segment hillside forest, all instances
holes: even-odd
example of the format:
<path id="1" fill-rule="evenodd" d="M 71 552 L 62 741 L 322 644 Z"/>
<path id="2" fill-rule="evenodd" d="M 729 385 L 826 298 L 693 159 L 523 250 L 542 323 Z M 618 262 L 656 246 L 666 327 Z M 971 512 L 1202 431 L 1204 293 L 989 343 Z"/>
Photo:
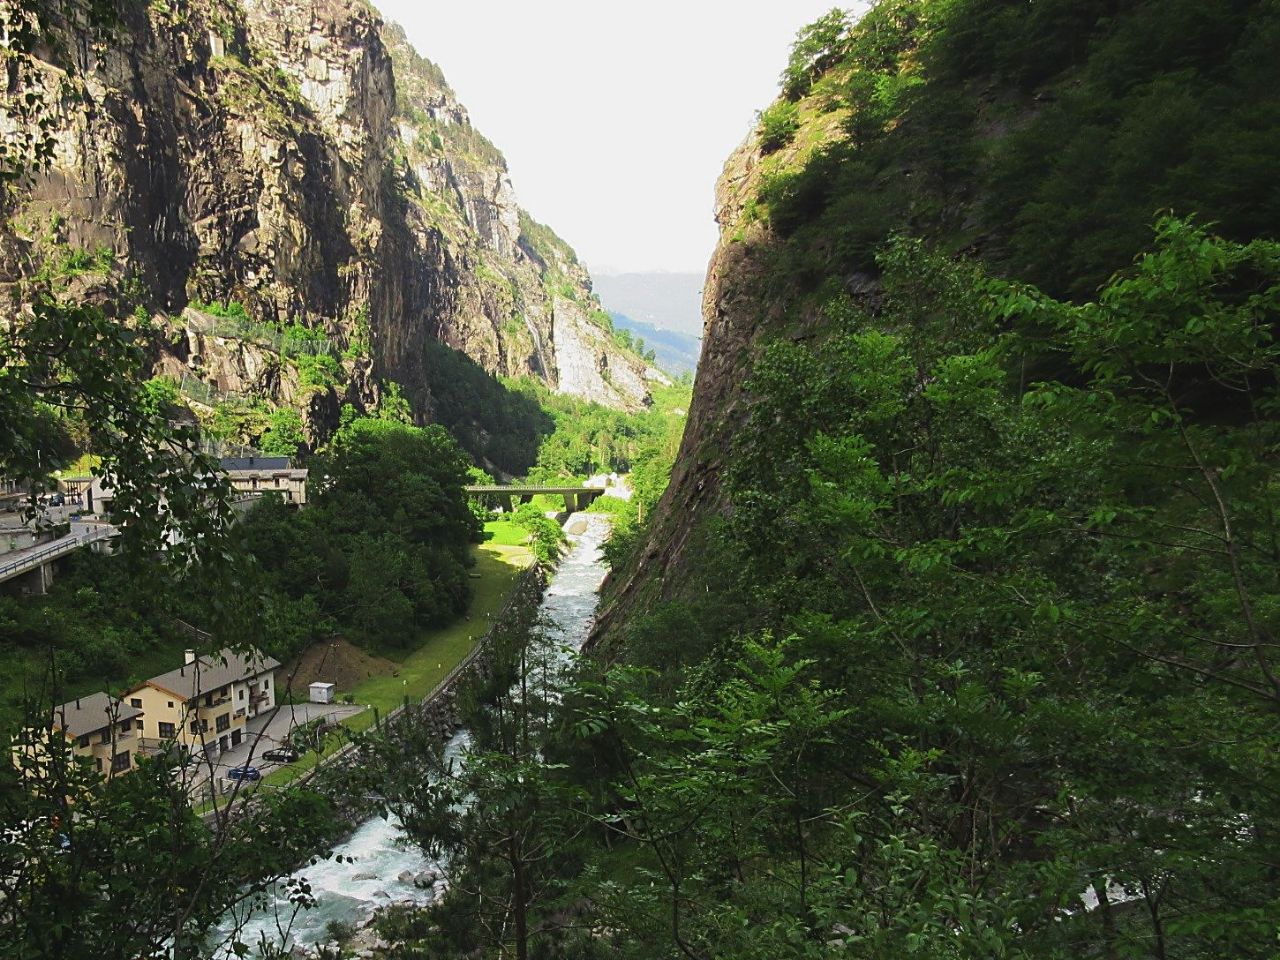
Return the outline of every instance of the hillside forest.
<path id="1" fill-rule="evenodd" d="M 1280 955 L 1280 500 L 1280 5 L 1274 0 L 879 0 L 857 14 L 836 9 L 804 28 L 750 138 L 730 157 L 716 194 L 721 238 L 707 276 L 704 346 L 693 387 L 655 388 L 651 408 L 627 413 L 559 395 L 529 377 L 497 378 L 441 343 L 425 347 L 433 409 L 411 408 L 384 382 L 380 407 L 344 411 L 331 443 L 310 452 L 316 500 L 302 513 L 266 504 L 232 527 L 215 488 L 173 504 L 173 523 L 200 535 L 172 554 L 89 558 L 42 601 L 0 604 L 4 655 L 70 687 L 127 676 L 172 642 L 170 611 L 183 608 L 214 630 L 248 629 L 282 659 L 329 635 L 388 651 L 463 610 L 486 505 L 462 497 L 465 482 L 521 475 L 540 482 L 627 471 L 633 499 L 596 501 L 613 523 L 599 610 L 581 657 L 567 658 L 548 623 L 496 644 L 488 672 L 454 699 L 466 744 L 422 730 L 362 734 L 340 790 L 401 823 L 407 842 L 448 867 L 448 884 L 430 903 L 378 910 L 376 957 L 544 960 L 1272 960 Z M 234 894 L 190 878 L 214 856 L 185 802 L 162 803 L 164 784 L 137 779 L 78 810 L 99 833 L 63 857 L 49 828 L 18 935 L 28 956 L 134 956 L 167 938 L 184 957 Z M 141 348 L 93 312 L 48 308 L 24 327 L 31 374 L 65 410 L 84 410 L 91 392 L 67 365 L 116 366 L 98 384 L 112 429 L 43 407 L 0 438 L 0 456 L 29 466 L 39 437 L 62 435 L 67 458 L 91 448 L 117 464 L 126 506 L 149 517 L 145 479 L 199 481 L 203 459 L 130 460 L 192 430 L 165 386 L 143 382 Z M 282 873 L 333 834 L 331 799 L 306 790 L 266 793 L 261 829 L 270 857 L 232 844 L 253 878 Z M 149 884 L 118 865 L 150 815 L 172 819 L 152 861 L 191 907 L 174 920 Z M 548 565 L 562 546 L 536 501 L 513 517 Z M 0 790 L 9 819 L 33 822 L 22 790 Z M 20 412 L 10 376 L 0 365 L 0 413 Z M 124 903 L 140 918 L 104 934 L 105 917 Z M 38 348 L 62 330 L 84 330 L 62 353 Z M 341 958 L 352 932 L 337 925 L 323 951 Z"/>
<path id="2" fill-rule="evenodd" d="M 480 757 L 456 787 L 400 782 L 416 836 L 465 862 L 465 882 L 408 932 L 420 956 L 512 951 L 515 956 L 674 958 L 1272 958 L 1280 945 L 1278 681 L 1277 320 L 1280 316 L 1280 210 L 1276 209 L 1280 11 L 1268 1 L 883 0 L 858 20 L 838 9 L 804 29 L 754 139 L 729 161 L 721 194 L 722 244 L 712 265 L 706 349 L 671 486 L 605 587 L 605 623 L 569 692 L 540 689 L 537 662 L 514 671 L 530 688 L 480 713 Z"/>

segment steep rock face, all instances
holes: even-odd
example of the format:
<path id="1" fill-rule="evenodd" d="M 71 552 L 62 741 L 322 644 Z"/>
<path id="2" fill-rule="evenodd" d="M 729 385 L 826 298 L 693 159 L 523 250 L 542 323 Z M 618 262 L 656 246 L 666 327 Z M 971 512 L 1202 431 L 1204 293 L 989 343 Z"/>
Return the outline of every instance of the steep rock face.
<path id="1" fill-rule="evenodd" d="M 613 576 L 601 622 L 604 632 L 655 600 L 701 594 L 717 571 L 701 576 L 699 539 L 730 507 L 722 489 L 736 435 L 752 400 L 746 385 L 764 342 L 780 338 L 817 339 L 826 335 L 825 307 L 840 295 L 874 316 L 880 308 L 877 254 L 894 234 L 912 235 L 943 251 L 974 258 L 995 275 L 1033 284 L 1051 296 L 1087 302 L 1110 277 L 1150 244 L 1152 211 L 1170 211 L 1211 223 L 1224 236 L 1243 242 L 1274 234 L 1280 214 L 1274 190 L 1277 123 L 1258 120 L 1280 116 L 1274 45 L 1276 13 L 1268 4 L 1172 5 L 1151 0 L 1124 5 L 1070 3 L 1072 22 L 1024 17 L 994 0 L 947 2 L 884 0 L 820 43 L 811 31 L 794 48 L 781 97 L 761 113 L 759 130 L 729 160 L 717 189 L 721 238 L 705 284 L 704 343 L 687 430 L 668 489 L 654 516 L 644 551 Z"/>
<path id="2" fill-rule="evenodd" d="M 680 573 L 700 519 L 710 517 L 724 508 L 720 479 L 727 468 L 732 438 L 744 412 L 743 382 L 749 375 L 757 342 L 770 328 L 767 309 L 756 299 L 757 268 L 772 238 L 758 223 L 741 233 L 745 202 L 758 186 L 758 147 L 753 136 L 737 149 L 727 163 L 716 189 L 716 218 L 722 237 L 710 263 L 704 287 L 702 348 L 684 434 L 668 486 L 654 514 L 647 542 L 628 567 L 614 571 L 594 635 L 605 636 L 651 599 L 673 596 L 686 580 Z"/>
<path id="3" fill-rule="evenodd" d="M 117 287 L 127 277 L 139 299 L 182 331 L 181 310 L 195 301 L 243 303 L 256 334 L 300 327 L 330 345 L 337 372 L 317 385 L 330 394 L 321 411 L 349 402 L 367 408 L 377 403 L 380 380 L 401 383 L 420 417 L 430 418 L 432 393 L 421 368 L 422 345 L 430 337 L 462 350 L 495 375 L 537 375 L 554 388 L 616 406 L 638 408 L 648 402 L 646 365 L 602 330 L 589 278 L 564 243 L 519 210 L 501 154 L 476 131 L 437 68 L 412 50 L 403 33 L 359 0 L 198 0 L 176 7 L 135 5 L 110 38 L 95 37 L 62 23 L 62 48 L 44 53 L 41 64 L 55 138 L 54 162 L 18 196 L 3 239 L 5 281 L 33 275 L 75 251 L 106 252 Z M 234 380 L 272 403 L 297 402 L 295 360 L 281 355 L 279 378 L 227 377 L 241 348 L 224 336 L 172 350 L 184 337 L 168 338 L 157 368 L 224 390 Z M 321 420 L 309 424 L 316 436 L 333 426 Z"/>
<path id="4" fill-rule="evenodd" d="M 814 111 L 791 143 L 780 149 L 766 151 L 756 130 L 730 155 L 716 184 L 716 220 L 721 238 L 711 260 L 704 285 L 702 345 L 686 427 L 668 487 L 655 510 L 646 542 L 627 565 L 612 572 L 592 641 L 613 635 L 631 616 L 654 602 L 680 596 L 682 591 L 716 579 L 716 573 L 698 569 L 698 539 L 705 531 L 707 522 L 728 508 L 721 483 L 730 464 L 733 440 L 748 412 L 749 394 L 745 388 L 760 349 L 783 330 L 788 319 L 792 337 L 807 337 L 817 317 L 787 317 L 788 293 L 771 277 L 780 241 L 768 223 L 751 212 L 769 172 L 795 166 L 845 136 L 842 111 Z M 865 277 L 848 277 L 849 290 L 865 288 Z"/>

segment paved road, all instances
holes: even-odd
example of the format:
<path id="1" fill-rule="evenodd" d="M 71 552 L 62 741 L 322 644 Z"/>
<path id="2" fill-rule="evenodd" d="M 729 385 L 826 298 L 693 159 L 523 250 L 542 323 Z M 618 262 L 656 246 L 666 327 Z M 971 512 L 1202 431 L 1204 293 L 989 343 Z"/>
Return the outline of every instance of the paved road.
<path id="1" fill-rule="evenodd" d="M 251 764 L 265 775 L 282 764 L 264 760 L 263 754 L 287 741 L 289 731 L 318 717 L 328 717 L 336 722 L 366 709 L 361 705 L 304 703 L 280 705 L 276 710 L 270 711 L 248 720 L 245 727 L 245 740 L 239 745 L 225 751 L 219 756 L 193 764 L 188 769 L 190 789 L 194 789 L 212 776 L 224 781 L 228 768 Z"/>

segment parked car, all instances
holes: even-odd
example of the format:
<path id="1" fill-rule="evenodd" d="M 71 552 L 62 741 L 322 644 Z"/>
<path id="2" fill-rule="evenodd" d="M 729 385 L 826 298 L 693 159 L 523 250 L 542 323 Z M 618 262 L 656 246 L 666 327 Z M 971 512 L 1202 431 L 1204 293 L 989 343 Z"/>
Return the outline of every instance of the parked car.
<path id="1" fill-rule="evenodd" d="M 269 761 L 289 763 L 297 760 L 300 755 L 298 751 L 290 746 L 281 746 L 266 751 L 263 755 L 264 759 Z"/>
<path id="2" fill-rule="evenodd" d="M 235 781 L 257 781 L 261 779 L 262 775 L 258 768 L 252 766 L 230 767 L 226 775 L 227 779 Z"/>

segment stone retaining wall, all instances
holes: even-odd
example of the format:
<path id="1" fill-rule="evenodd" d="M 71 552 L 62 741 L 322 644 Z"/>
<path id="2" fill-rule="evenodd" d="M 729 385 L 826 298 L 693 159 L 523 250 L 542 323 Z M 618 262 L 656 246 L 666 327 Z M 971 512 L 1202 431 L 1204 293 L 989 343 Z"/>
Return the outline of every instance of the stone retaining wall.
<path id="1" fill-rule="evenodd" d="M 421 701 L 397 708 L 379 721 L 375 729 L 393 739 L 410 735 L 420 741 L 424 729 L 430 739 L 443 746 L 462 725 L 460 698 L 472 683 L 483 682 L 489 678 L 493 665 L 494 650 L 501 641 L 526 635 L 536 621 L 543 593 L 548 581 L 548 570 L 536 563 L 520 576 L 508 601 L 494 619 L 492 625 L 467 656 Z M 361 762 L 359 743 L 350 743 L 294 782 L 308 785 L 334 800 L 341 818 L 353 828 L 371 814 L 366 798 L 352 796 L 341 788 L 345 771 Z"/>

